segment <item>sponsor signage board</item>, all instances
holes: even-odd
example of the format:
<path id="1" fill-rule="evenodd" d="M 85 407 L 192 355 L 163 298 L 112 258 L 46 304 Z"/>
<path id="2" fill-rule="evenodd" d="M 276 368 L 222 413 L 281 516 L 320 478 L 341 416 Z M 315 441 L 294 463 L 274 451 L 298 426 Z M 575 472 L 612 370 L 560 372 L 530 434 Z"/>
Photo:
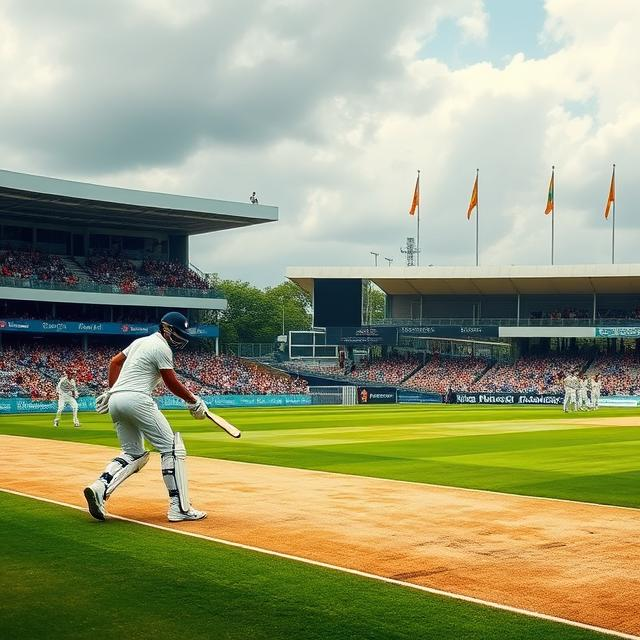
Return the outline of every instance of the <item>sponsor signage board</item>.
<path id="1" fill-rule="evenodd" d="M 397 393 L 397 402 L 401 404 L 406 403 L 429 404 L 438 403 L 442 403 L 442 395 L 434 392 L 425 392 L 403 389 L 399 389 Z"/>
<path id="2" fill-rule="evenodd" d="M 618 338 L 640 338 L 640 327 L 628 327 L 618 326 L 616 327 L 595 327 L 595 337 Z"/>
<path id="3" fill-rule="evenodd" d="M 357 394 L 358 404 L 380 404 L 397 403 L 397 391 L 395 387 L 357 386 Z"/>
<path id="4" fill-rule="evenodd" d="M 307 394 L 276 394 L 272 395 L 226 395 L 202 396 L 208 407 L 244 407 L 267 406 L 298 406 L 311 404 L 311 396 Z M 11 397 L 13 398 L 0 398 L 0 414 L 31 413 L 55 413 L 57 409 L 57 401 L 39 400 Z M 154 398 L 160 409 L 185 409 L 185 402 L 174 396 L 161 396 Z M 95 398 L 91 396 L 82 396 L 77 399 L 80 411 L 95 411 Z M 66 409 L 64 413 L 70 413 L 72 409 Z"/>
<path id="5" fill-rule="evenodd" d="M 123 335 L 138 336 L 144 336 L 154 332 L 158 327 L 157 323 L 126 323 L 102 322 L 45 321 L 26 319 L 0 319 L 0 331 L 13 332 L 21 332 L 77 334 Z M 190 329 L 190 333 L 195 337 L 218 337 L 219 333 L 218 325 L 199 325 Z"/>
<path id="6" fill-rule="evenodd" d="M 416 337 L 421 338 L 425 337 L 444 338 L 454 338 L 495 337 L 499 335 L 497 326 L 471 326 L 449 325 L 432 325 L 430 326 L 406 326 L 398 327 L 398 335 L 401 337 Z"/>
<path id="7" fill-rule="evenodd" d="M 397 344 L 397 327 L 376 327 L 366 326 L 364 327 L 328 327 L 326 331 L 326 340 L 327 344 L 337 344 L 350 346 L 391 345 Z"/>
<path id="8" fill-rule="evenodd" d="M 512 393 L 500 392 L 475 393 L 455 392 L 456 404 L 463 404 L 517 405 L 533 405 L 537 404 L 550 405 L 557 405 L 563 403 L 563 395 L 555 394 L 522 393 L 516 392 Z"/>

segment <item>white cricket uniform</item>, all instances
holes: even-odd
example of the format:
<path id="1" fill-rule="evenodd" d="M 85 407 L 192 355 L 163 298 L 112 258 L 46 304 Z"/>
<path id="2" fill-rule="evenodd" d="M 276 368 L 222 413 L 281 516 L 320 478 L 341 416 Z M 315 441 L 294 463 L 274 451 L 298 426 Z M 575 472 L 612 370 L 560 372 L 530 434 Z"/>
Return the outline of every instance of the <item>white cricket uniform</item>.
<path id="1" fill-rule="evenodd" d="M 74 424 L 78 422 L 77 414 L 78 412 L 78 404 L 76 398 L 78 394 L 75 378 L 70 379 L 64 374 L 57 383 L 56 390 L 58 397 L 58 406 L 56 416 L 56 420 L 59 420 L 64 409 L 67 404 L 72 408 Z"/>
<path id="2" fill-rule="evenodd" d="M 564 394 L 563 410 L 566 411 L 571 410 L 571 406 L 572 404 L 575 411 L 577 409 L 576 386 L 577 379 L 573 375 L 568 375 L 563 379 L 564 388 L 565 396 Z"/>
<path id="3" fill-rule="evenodd" d="M 167 341 L 157 332 L 149 336 L 137 339 L 123 350 L 126 359 L 116 382 L 112 388 L 109 400 L 109 409 L 123 452 L 136 457 L 141 455 L 145 452 L 143 438 L 147 439 L 159 453 L 171 453 L 174 441 L 174 434 L 165 416 L 161 413 L 153 399 L 151 394 L 162 378 L 160 371 L 173 368 L 173 355 Z"/>
<path id="4" fill-rule="evenodd" d="M 593 409 L 599 409 L 599 402 L 601 390 L 601 382 L 594 379 L 592 379 L 591 384 L 591 405 Z"/>
<path id="5" fill-rule="evenodd" d="M 588 392 L 588 384 L 586 379 L 580 378 L 582 379 L 578 379 L 578 408 L 581 410 L 587 410 L 589 405 Z"/>

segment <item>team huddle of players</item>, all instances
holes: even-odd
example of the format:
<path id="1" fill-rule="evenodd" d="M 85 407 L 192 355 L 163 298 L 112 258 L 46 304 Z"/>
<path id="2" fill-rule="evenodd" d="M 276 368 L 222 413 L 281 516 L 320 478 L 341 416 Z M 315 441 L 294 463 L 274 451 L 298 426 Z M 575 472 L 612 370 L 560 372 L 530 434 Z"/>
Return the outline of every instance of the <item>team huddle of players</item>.
<path id="1" fill-rule="evenodd" d="M 594 409 L 598 409 L 601 389 L 601 382 L 598 375 L 587 378 L 585 374 L 575 373 L 570 373 L 563 379 L 564 392 L 563 412 Z"/>

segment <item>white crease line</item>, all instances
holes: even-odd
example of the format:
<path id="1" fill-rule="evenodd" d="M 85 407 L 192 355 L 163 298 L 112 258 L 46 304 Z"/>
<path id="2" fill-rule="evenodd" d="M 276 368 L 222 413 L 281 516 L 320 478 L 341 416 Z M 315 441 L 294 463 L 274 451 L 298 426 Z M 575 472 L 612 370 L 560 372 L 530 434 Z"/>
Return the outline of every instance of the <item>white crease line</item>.
<path id="1" fill-rule="evenodd" d="M 174 533 L 251 551 L 328 569 L 413 589 L 437 595 L 539 619 L 558 623 L 629 640 L 640 640 L 640 636 L 632 635 L 538 612 L 518 608 L 473 597 L 428 587 L 348 568 L 338 566 L 302 557 L 244 544 L 165 526 L 109 514 L 110 519 L 116 519 L 168 532 Z M 82 511 L 88 511 L 83 507 L 4 488 L 0 488 L 0 492 L 12 494 Z"/>

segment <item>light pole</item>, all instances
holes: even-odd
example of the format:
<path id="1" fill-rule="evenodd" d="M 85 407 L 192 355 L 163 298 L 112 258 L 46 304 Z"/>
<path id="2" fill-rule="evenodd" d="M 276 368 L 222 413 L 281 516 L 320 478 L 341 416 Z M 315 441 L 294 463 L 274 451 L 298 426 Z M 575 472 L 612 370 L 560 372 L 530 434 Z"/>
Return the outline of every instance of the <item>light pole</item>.
<path id="1" fill-rule="evenodd" d="M 378 257 L 380 254 L 376 252 L 371 251 L 370 254 L 374 256 L 374 266 L 378 267 Z"/>
<path id="2" fill-rule="evenodd" d="M 285 298 L 283 297 L 281 298 L 282 308 L 282 331 L 281 335 L 285 336 Z"/>
<path id="3" fill-rule="evenodd" d="M 390 268 L 393 261 L 393 258 L 391 258 L 386 257 L 384 258 L 388 263 L 388 265 Z"/>

